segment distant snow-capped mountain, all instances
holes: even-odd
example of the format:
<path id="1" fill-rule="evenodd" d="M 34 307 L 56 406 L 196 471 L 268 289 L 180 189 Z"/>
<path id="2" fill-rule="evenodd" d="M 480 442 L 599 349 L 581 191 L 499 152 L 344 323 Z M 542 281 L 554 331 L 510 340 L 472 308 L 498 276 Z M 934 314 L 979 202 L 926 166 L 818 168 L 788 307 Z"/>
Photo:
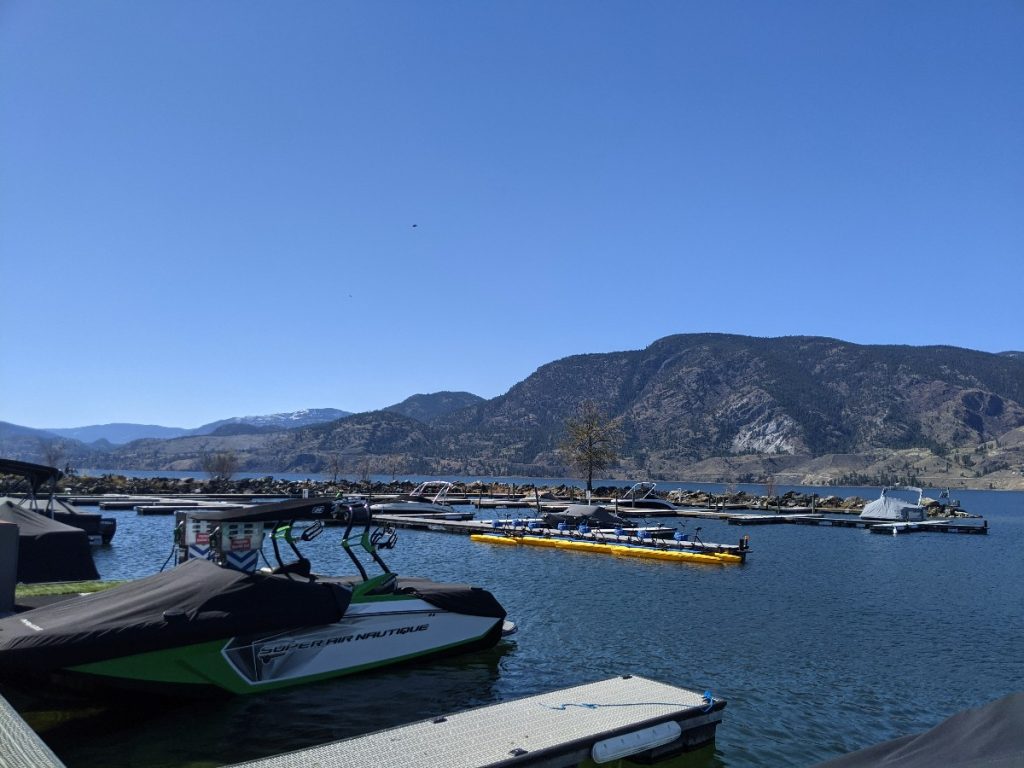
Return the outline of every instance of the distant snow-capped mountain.
<path id="1" fill-rule="evenodd" d="M 194 429 L 125 423 L 116 423 L 69 428 L 61 428 L 44 430 L 49 434 L 80 441 L 88 444 L 103 440 L 115 445 L 119 445 L 146 438 L 168 439 L 193 435 L 209 435 L 226 426 L 250 426 L 264 430 L 283 430 L 333 421 L 352 414 L 346 411 L 330 408 L 315 408 L 286 413 L 255 416 L 234 417 L 209 423 Z"/>
<path id="2" fill-rule="evenodd" d="M 209 434 L 227 425 L 246 425 L 261 428 L 289 429 L 334 421 L 352 414 L 348 412 L 331 408 L 320 408 L 316 409 L 304 409 L 293 412 L 254 416 L 234 417 L 206 424 L 194 430 L 190 430 L 186 434 Z"/>

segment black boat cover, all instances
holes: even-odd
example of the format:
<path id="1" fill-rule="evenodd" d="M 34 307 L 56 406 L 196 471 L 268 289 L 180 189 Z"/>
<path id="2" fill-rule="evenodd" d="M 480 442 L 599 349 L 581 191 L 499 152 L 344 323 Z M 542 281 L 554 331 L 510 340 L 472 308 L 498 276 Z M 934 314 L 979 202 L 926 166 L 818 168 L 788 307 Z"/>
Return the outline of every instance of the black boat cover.
<path id="1" fill-rule="evenodd" d="M 544 515 L 544 519 L 548 524 L 563 522 L 574 526 L 585 523 L 591 527 L 603 527 L 607 528 L 620 527 L 628 528 L 635 527 L 634 523 L 616 514 L 607 508 L 600 505 L 570 504 L 562 512 L 551 512 Z"/>
<path id="2" fill-rule="evenodd" d="M 464 584 L 448 584 L 435 582 L 425 579 L 398 577 L 396 591 L 403 593 L 412 594 L 441 609 L 462 614 L 503 619 L 507 616 L 504 608 L 490 592 L 484 589 Z"/>
<path id="3" fill-rule="evenodd" d="M 193 559 L 171 570 L 106 590 L 0 619 L 0 677 L 46 671 L 140 653 L 210 641 L 248 633 L 278 631 L 332 623 L 342 618 L 352 593 L 337 583 L 300 581 L 261 573 L 251 574 L 220 567 L 204 559 Z"/>
<path id="4" fill-rule="evenodd" d="M 1014 693 L 979 708 L 957 713 L 925 733 L 898 738 L 851 753 L 819 765 L 818 768 L 933 768 L 938 765 L 947 768 L 1007 768 L 1024 765 L 1024 732 L 1021 727 L 1024 722 L 1024 693 Z"/>
<path id="5" fill-rule="evenodd" d="M 28 583 L 95 580 L 99 578 L 92 556 L 87 533 L 79 528 L 64 524 L 21 506 L 8 498 L 0 499 L 0 520 L 18 525 L 19 535 L 17 582 Z"/>

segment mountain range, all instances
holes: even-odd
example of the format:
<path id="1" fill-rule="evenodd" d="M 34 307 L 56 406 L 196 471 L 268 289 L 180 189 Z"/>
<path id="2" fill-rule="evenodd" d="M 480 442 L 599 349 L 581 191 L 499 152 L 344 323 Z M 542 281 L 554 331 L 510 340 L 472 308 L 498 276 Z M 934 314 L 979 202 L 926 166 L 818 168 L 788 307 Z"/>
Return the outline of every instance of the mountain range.
<path id="1" fill-rule="evenodd" d="M 330 408 L 319 408 L 260 416 L 233 417 L 212 422 L 193 429 L 126 423 L 114 423 L 71 428 L 54 428 L 43 430 L 54 435 L 86 443 L 105 441 L 115 445 L 124 444 L 138 439 L 153 438 L 169 439 L 183 436 L 222 433 L 225 428 L 238 432 L 252 426 L 257 431 L 261 429 L 286 429 L 330 421 L 347 416 L 351 412 Z"/>
<path id="2" fill-rule="evenodd" d="M 466 393 L 419 394 L 389 408 L 286 429 L 280 424 L 219 424 L 211 431 L 166 439 L 148 438 L 118 446 L 89 444 L 66 439 L 63 448 L 72 464 L 113 469 L 197 470 L 210 452 L 232 451 L 242 471 L 315 473 L 332 467 L 351 474 L 361 467 L 373 473 L 556 476 L 570 473 L 558 448 L 567 420 L 582 400 L 591 400 L 621 428 L 620 464 L 608 474 L 626 479 L 678 479 L 699 481 L 878 484 L 896 481 L 971 487 L 1024 488 L 1024 353 L 991 353 L 946 346 L 859 345 L 823 337 L 761 338 L 720 334 L 686 334 L 662 338 L 642 350 L 570 356 L 547 364 L 497 398 L 485 399 Z M 12 425 L 0 425 L 0 453 L 38 460 L 46 440 Z"/>

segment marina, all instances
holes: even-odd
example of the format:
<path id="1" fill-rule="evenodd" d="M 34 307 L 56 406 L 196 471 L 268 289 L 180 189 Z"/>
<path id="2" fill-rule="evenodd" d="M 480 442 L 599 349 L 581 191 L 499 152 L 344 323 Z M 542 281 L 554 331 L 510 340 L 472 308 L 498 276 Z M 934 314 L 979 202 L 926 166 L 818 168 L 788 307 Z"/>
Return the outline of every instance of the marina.
<path id="1" fill-rule="evenodd" d="M 466 710 L 503 704 L 605 679 L 609 671 L 621 670 L 691 691 L 709 687 L 729 701 L 727 727 L 718 729 L 712 756 L 695 764 L 733 767 L 807 765 L 880 740 L 930 728 L 943 717 L 1024 686 L 1024 671 L 1015 661 L 993 668 L 963 661 L 972 658 L 1016 658 L 1019 637 L 1010 630 L 1019 605 L 1019 590 L 1011 587 L 1003 599 L 980 605 L 975 595 L 1024 579 L 1018 563 L 990 555 L 990 544 L 1013 548 L 1024 541 L 1019 494 L 974 493 L 964 498 L 990 522 L 988 536 L 932 537 L 821 535 L 796 522 L 759 526 L 751 566 L 681 568 L 637 558 L 560 554 L 541 547 L 480 545 L 468 530 L 438 537 L 471 521 L 476 535 L 533 534 L 531 512 L 466 521 L 396 515 L 376 522 L 397 529 L 399 540 L 386 556 L 396 571 L 460 583 L 481 583 L 493 591 L 519 629 L 492 649 L 465 656 L 376 672 L 224 703 L 170 707 L 149 702 L 146 711 L 103 715 L 103 739 L 87 737 L 82 726 L 49 725 L 45 715 L 15 698 L 9 699 L 68 768 L 95 768 L 116 764 L 170 768 L 192 762 L 221 765 L 269 760 L 296 751 L 312 759 L 318 748 Z M 139 516 L 128 510 L 118 513 L 119 533 L 111 545 L 93 550 L 103 579 L 139 578 L 153 573 L 167 556 L 175 522 L 168 516 Z M 647 520 L 694 536 L 713 542 L 738 541 L 729 518 L 676 516 Z M 324 572 L 344 572 L 347 555 L 326 533 L 302 547 Z M 912 637 L 925 654 L 889 650 L 885 664 L 875 664 L 870 638 L 881 631 L 888 637 Z M 890 687 L 911 689 L 937 665 L 944 669 L 935 686 L 893 703 L 885 693 Z M 951 634 L 944 616 L 963 610 L 992 630 Z M 546 537 L 572 547 L 602 546 L 569 530 Z M 770 646 L 776 661 L 759 665 L 750 651 Z M 824 515 L 852 523 L 856 515 Z M 843 653 L 837 656 L 837 632 L 843 636 Z M 293 727 L 279 728 L 283 711 Z M 792 568 L 792 553 L 799 553 L 800 568 Z M 885 585 L 895 578 L 901 583 L 895 592 Z M 116 759 L 105 743 L 117 743 Z"/>
<path id="2" fill-rule="evenodd" d="M 572 768 L 589 760 L 599 763 L 630 759 L 644 765 L 658 765 L 713 744 L 727 702 L 707 692 L 701 693 L 627 674 L 614 678 L 460 712 L 441 713 L 418 722 L 284 754 L 235 764 L 230 768 L 291 768 L 301 766 L 364 766 L 391 765 L 412 768 L 489 768 L 510 764 L 551 768 Z M 0 695 L 0 742 L 5 748 L 0 763 L 5 768 L 64 768 L 64 765 Z"/>

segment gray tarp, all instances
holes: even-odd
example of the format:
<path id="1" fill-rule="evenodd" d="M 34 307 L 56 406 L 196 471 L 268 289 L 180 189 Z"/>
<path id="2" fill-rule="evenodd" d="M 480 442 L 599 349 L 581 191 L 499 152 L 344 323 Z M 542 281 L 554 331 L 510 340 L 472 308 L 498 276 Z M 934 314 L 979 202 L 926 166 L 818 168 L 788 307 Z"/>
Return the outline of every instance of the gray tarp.
<path id="1" fill-rule="evenodd" d="M 976 709 L 967 710 L 952 716 L 927 732 L 904 737 L 872 746 L 821 764 L 817 768 L 969 768 L 1007 768 L 1024 766 L 1024 693 L 1015 693 Z"/>
<path id="2" fill-rule="evenodd" d="M 888 494 L 890 489 L 883 489 L 880 498 L 866 504 L 860 516 L 861 518 L 899 522 L 904 521 L 918 521 L 926 519 L 926 513 L 923 506 Z"/>

